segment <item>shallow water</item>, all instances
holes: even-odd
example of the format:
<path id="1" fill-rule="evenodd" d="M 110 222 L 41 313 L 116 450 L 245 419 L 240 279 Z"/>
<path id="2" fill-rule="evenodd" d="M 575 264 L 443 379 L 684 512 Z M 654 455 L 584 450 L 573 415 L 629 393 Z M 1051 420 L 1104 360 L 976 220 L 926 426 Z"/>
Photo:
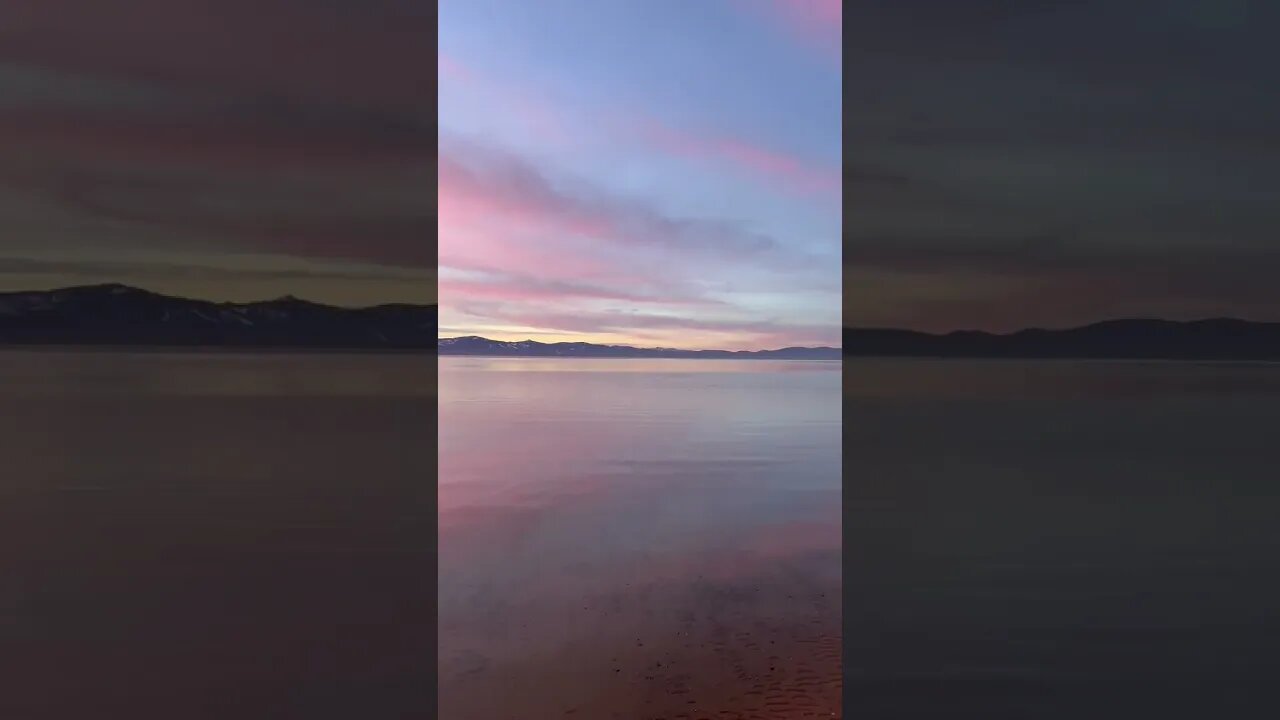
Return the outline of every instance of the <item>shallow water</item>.
<path id="1" fill-rule="evenodd" d="M 1280 366 L 1261 364 L 859 360 L 845 363 L 846 696 L 850 717 L 889 718 L 1276 717 L 1271 668 L 1280 643 L 1280 445 Z"/>
<path id="2" fill-rule="evenodd" d="M 426 670 L 434 640 L 434 453 L 434 357 L 3 351 L 0 362 L 0 717 L 36 720 L 75 718 L 284 718 L 433 717 L 435 707 Z"/>
<path id="3" fill-rule="evenodd" d="M 840 712 L 840 363 L 819 362 L 441 358 L 440 367 L 439 599 L 440 717 L 449 720 L 523 718 L 834 717 Z"/>

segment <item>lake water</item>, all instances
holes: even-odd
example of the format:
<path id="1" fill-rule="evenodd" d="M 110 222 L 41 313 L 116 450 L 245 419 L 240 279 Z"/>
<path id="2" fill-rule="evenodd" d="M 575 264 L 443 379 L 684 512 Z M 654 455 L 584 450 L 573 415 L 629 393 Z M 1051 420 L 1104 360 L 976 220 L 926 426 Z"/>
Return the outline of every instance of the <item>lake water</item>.
<path id="1" fill-rule="evenodd" d="M 1280 638 L 1280 365 L 1253 364 L 860 360 L 845 367 L 846 696 L 851 718 L 1259 718 L 1280 716 L 1273 671 Z"/>
<path id="2" fill-rule="evenodd" d="M 490 720 L 526 718 L 715 718 L 839 717 L 840 690 L 840 421 L 840 362 L 671 360 L 503 359 L 448 357 L 440 359 L 439 601 L 440 717 L 449 720 Z"/>
<path id="3" fill-rule="evenodd" d="M 436 488 L 436 383 L 432 357 L 6 351 L 0 362 L 0 717 L 263 718 L 441 717 L 448 720 L 526 718 L 831 717 L 843 683 L 851 718 L 1276 717 L 1271 668 L 1280 640 L 1280 448 L 1280 368 L 1269 364 L 855 361 L 836 363 L 443 358 L 439 364 L 439 484 Z M 439 643 L 439 708 L 429 684 L 430 648 Z M 841 497 L 846 505 L 841 609 Z M 843 385 L 844 493 L 840 484 Z"/>
<path id="4" fill-rule="evenodd" d="M 0 717 L 27 720 L 82 718 L 283 719 L 432 718 L 435 712 L 429 673 L 434 627 L 434 358 L 417 356 L 267 355 L 30 351 L 2 351 L 0 369 Z"/>

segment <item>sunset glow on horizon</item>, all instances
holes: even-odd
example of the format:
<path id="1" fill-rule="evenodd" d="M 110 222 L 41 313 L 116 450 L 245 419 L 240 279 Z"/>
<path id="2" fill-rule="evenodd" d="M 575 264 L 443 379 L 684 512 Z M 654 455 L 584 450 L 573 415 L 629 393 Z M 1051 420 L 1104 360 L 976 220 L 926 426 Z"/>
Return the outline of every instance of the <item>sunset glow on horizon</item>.
<path id="1" fill-rule="evenodd" d="M 440 336 L 479 335 L 499 340 L 573 341 L 685 348 L 756 349 L 797 345 L 840 344 L 840 3 L 760 0 L 605 2 L 441 2 L 439 32 L 439 131 L 438 192 Z"/>

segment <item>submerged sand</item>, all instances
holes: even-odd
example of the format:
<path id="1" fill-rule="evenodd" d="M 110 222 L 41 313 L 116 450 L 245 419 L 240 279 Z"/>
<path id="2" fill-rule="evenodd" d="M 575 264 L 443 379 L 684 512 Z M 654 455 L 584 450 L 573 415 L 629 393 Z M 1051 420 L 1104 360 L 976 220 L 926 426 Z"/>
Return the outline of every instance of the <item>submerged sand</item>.
<path id="1" fill-rule="evenodd" d="M 799 545 L 776 543 L 698 558 L 649 558 L 637 567 L 591 576 L 558 575 L 546 582 L 528 581 L 522 594 L 503 595 L 500 584 L 481 581 L 466 585 L 468 590 L 441 605 L 440 717 L 452 720 L 577 717 L 630 719 L 723 718 L 840 718 L 841 680 L 841 624 L 839 548 L 819 546 L 814 540 L 839 538 L 834 526 Z M 801 534 L 794 528 L 778 528 L 793 538 Z"/>

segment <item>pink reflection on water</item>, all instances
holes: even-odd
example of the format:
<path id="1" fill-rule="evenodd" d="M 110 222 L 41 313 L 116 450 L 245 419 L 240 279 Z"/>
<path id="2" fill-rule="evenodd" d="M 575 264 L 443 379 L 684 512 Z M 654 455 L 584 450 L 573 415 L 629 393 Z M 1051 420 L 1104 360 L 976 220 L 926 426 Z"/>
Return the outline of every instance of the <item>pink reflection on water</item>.
<path id="1" fill-rule="evenodd" d="M 559 429 L 508 431 L 520 421 L 503 415 L 509 412 L 519 417 L 525 411 L 519 406 L 492 404 L 457 409 L 441 416 L 442 436 L 447 423 L 454 425 L 443 439 L 448 448 L 440 453 L 440 478 L 438 486 L 438 510 L 442 534 L 481 517 L 494 521 L 553 505 L 579 502 L 583 497 L 611 490 L 600 475 L 580 472 L 637 441 L 637 433 L 615 423 L 567 422 Z"/>
<path id="2" fill-rule="evenodd" d="M 744 696 L 726 658 L 735 657 L 760 676 L 773 672 L 775 654 L 808 659 L 778 669 L 777 682 L 799 682 L 786 673 L 807 673 L 803 683 L 814 707 L 839 701 L 839 480 L 838 475 L 839 367 L 747 361 L 599 360 L 453 358 L 442 360 L 440 384 L 439 585 L 441 713 L 454 717 L 557 717 L 572 709 L 587 717 L 642 717 L 616 713 L 623 708 L 670 716 L 688 700 L 668 693 L 669 668 L 704 668 L 680 681 L 711 707 Z M 519 687 L 520 713 L 500 699 L 511 687 Z"/>

